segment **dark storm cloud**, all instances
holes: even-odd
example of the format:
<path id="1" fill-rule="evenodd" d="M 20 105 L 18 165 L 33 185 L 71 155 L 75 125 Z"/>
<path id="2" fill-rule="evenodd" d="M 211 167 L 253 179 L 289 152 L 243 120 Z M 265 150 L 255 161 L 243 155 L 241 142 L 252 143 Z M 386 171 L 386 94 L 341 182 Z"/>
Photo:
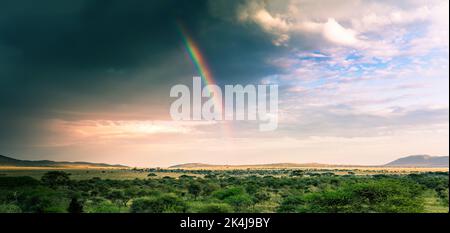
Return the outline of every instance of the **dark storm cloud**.
<path id="1" fill-rule="evenodd" d="M 275 71 L 265 63 L 269 55 L 279 52 L 259 28 L 237 23 L 233 20 L 236 8 L 241 1 L 226 4 L 222 1 L 132 1 L 107 0 L 65 1 L 54 0 L 36 1 L 1 1 L 0 6 L 0 114 L 2 118 L 0 125 L 0 142 L 6 142 L 6 138 L 24 138 L 24 134 L 32 135 L 36 125 L 42 120 L 52 118 L 77 118 L 60 112 L 91 112 L 114 113 L 120 105 L 124 106 L 140 104 L 134 101 L 141 96 L 152 96 L 147 104 L 163 104 L 168 101 L 169 87 L 183 80 L 189 81 L 196 72 L 191 63 L 186 57 L 176 22 L 182 22 L 188 29 L 203 51 L 216 79 L 220 84 L 252 82 Z"/>

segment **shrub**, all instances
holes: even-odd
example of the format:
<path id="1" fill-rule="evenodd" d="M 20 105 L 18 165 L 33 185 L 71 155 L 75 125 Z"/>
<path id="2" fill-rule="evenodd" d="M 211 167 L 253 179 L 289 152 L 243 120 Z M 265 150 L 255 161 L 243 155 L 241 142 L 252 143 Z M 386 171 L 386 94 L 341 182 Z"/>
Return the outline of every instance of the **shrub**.
<path id="1" fill-rule="evenodd" d="M 134 199 L 131 208 L 131 212 L 136 213 L 164 213 L 171 212 L 175 213 L 176 212 L 186 212 L 186 205 L 183 201 L 173 194 L 164 194 L 164 195 L 153 197 L 145 197 Z"/>
<path id="2" fill-rule="evenodd" d="M 244 189 L 240 187 L 232 187 L 230 188 L 222 189 L 214 192 L 213 195 L 215 197 L 221 200 L 227 199 L 226 198 L 231 196 L 238 195 L 245 193 Z"/>
<path id="3" fill-rule="evenodd" d="M 282 200 L 282 202 L 278 208 L 277 210 L 278 212 L 289 213 L 297 212 L 297 208 L 305 203 L 304 199 L 299 195 L 291 195 L 293 196 L 288 196 Z"/>
<path id="4" fill-rule="evenodd" d="M 242 211 L 242 209 L 249 206 L 253 204 L 253 202 L 251 196 L 247 194 L 243 188 L 239 187 L 232 187 L 223 190 L 219 190 L 215 192 L 214 192 L 213 196 L 221 200 L 234 207 L 238 211 Z"/>
<path id="5" fill-rule="evenodd" d="M 27 189 L 21 191 L 17 196 L 17 204 L 21 208 L 23 212 L 42 213 L 66 212 L 68 201 L 63 193 L 55 190 L 43 187 Z"/>
<path id="6" fill-rule="evenodd" d="M 12 204 L 0 204 L 0 213 L 21 213 L 21 210 L 19 206 Z"/>
<path id="7" fill-rule="evenodd" d="M 201 188 L 200 184 L 193 182 L 195 183 L 190 183 L 188 186 L 188 192 L 196 198 L 197 198 L 201 191 L 202 191 L 202 186 Z"/>
<path id="8" fill-rule="evenodd" d="M 200 204 L 200 205 L 195 207 L 193 211 L 193 212 L 202 213 L 231 213 L 233 212 L 233 208 L 229 205 L 225 203 L 209 203 L 205 204 Z"/>
<path id="9" fill-rule="evenodd" d="M 87 213 L 117 213 L 121 212 L 121 208 L 117 205 L 108 200 L 97 200 L 94 202 L 90 201 L 85 204 L 85 208 L 84 208 Z"/>
<path id="10" fill-rule="evenodd" d="M 68 184 L 70 180 L 69 175 L 70 177 L 70 174 L 62 171 L 49 171 L 42 176 L 41 180 L 43 183 L 52 187 L 60 185 L 64 185 Z"/>

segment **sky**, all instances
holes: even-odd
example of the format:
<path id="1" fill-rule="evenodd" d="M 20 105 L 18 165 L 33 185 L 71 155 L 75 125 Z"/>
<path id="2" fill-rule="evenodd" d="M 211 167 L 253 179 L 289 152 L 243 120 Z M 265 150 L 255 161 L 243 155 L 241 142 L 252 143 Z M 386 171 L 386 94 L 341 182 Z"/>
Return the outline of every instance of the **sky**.
<path id="1" fill-rule="evenodd" d="M 403 156 L 422 154 L 449 156 L 449 4 L 447 0 L 400 0 L 396 1 L 352 0 L 283 0 L 277 1 L 249 0 L 141 1 L 97 0 L 61 1 L 55 0 L 29 1 L 19 0 L 0 2 L 0 154 L 20 159 L 103 162 L 141 167 L 152 167 L 194 162 L 217 164 L 254 164 L 279 162 L 375 165 L 386 163 Z M 278 130 L 261 133 L 255 121 L 172 121 L 169 112 L 171 103 L 170 88 L 178 84 L 192 85 L 192 77 L 201 75 L 190 56 L 184 42 L 187 35 L 195 43 L 217 85 L 275 84 L 279 86 Z"/>

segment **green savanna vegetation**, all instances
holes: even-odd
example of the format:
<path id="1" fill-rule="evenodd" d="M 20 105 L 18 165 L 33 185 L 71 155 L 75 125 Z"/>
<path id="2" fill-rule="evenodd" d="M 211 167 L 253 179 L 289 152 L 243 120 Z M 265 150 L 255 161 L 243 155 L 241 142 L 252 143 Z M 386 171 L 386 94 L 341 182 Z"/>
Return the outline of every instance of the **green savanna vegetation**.
<path id="1" fill-rule="evenodd" d="M 131 178 L 130 172 L 90 170 L 68 171 L 37 171 L 28 175 L 24 172 L 0 175 L 0 213 L 30 212 L 35 213 L 130 213 L 190 213 L 194 212 L 205 213 L 220 213 L 241 212 L 264 213 L 268 212 L 297 213 L 383 213 L 400 212 L 404 213 L 431 212 L 448 212 L 449 208 L 449 172 L 426 172 L 422 173 L 361 175 L 350 171 L 345 175 L 328 172 L 317 173 L 300 170 L 241 170 L 222 171 L 204 170 L 199 171 L 143 170 L 131 170 L 136 178 Z M 117 178 L 118 174 L 127 177 L 123 179 Z"/>

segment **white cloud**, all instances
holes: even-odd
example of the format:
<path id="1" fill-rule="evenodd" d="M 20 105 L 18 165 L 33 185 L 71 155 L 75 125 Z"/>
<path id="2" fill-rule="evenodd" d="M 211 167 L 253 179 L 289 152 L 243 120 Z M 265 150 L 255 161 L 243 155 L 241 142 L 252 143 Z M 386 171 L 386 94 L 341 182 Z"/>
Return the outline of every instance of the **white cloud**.
<path id="1" fill-rule="evenodd" d="M 356 32 L 350 29 L 346 29 L 335 20 L 336 19 L 331 18 L 323 25 L 323 35 L 328 41 L 341 45 L 345 45 L 349 46 L 356 45 L 360 42 L 359 41 L 356 37 Z"/>
<path id="2" fill-rule="evenodd" d="M 265 7 L 264 3 L 255 1 L 251 1 L 245 7 L 241 7 L 238 16 L 240 21 L 250 21 L 255 23 L 261 27 L 265 31 L 275 36 L 274 43 L 276 46 L 284 45 L 290 40 L 290 34 L 299 32 L 314 33 L 319 35 L 321 34 L 324 38 L 333 43 L 344 45 L 353 45 L 357 43 L 356 32 L 350 29 L 346 29 L 333 18 L 329 18 L 326 22 L 319 23 L 311 21 L 292 22 L 288 20 L 291 16 L 284 14 L 271 14 Z M 292 8 L 291 12 L 296 10 Z"/>
<path id="3" fill-rule="evenodd" d="M 287 42 L 290 38 L 288 33 L 290 29 L 291 25 L 284 19 L 278 16 L 273 16 L 265 9 L 263 5 L 255 1 L 254 1 L 243 7 L 242 7 L 238 14 L 239 20 L 244 21 L 251 21 L 261 26 L 263 30 L 276 36 L 273 43 L 278 46 L 283 44 Z"/>
<path id="4" fill-rule="evenodd" d="M 404 55 L 424 54 L 435 48 L 448 50 L 448 24 L 449 18 L 448 11 L 448 1 L 444 0 L 422 1 L 363 1 L 355 0 L 333 1 L 311 1 L 303 0 L 271 1 L 253 0 L 240 7 L 238 11 L 238 17 L 241 22 L 254 23 L 266 32 L 274 37 L 273 42 L 276 46 L 284 45 L 294 48 L 303 44 L 313 44 L 319 49 L 329 49 L 335 47 L 346 47 L 350 49 L 357 49 L 364 52 L 366 56 L 389 60 L 393 57 Z"/>

